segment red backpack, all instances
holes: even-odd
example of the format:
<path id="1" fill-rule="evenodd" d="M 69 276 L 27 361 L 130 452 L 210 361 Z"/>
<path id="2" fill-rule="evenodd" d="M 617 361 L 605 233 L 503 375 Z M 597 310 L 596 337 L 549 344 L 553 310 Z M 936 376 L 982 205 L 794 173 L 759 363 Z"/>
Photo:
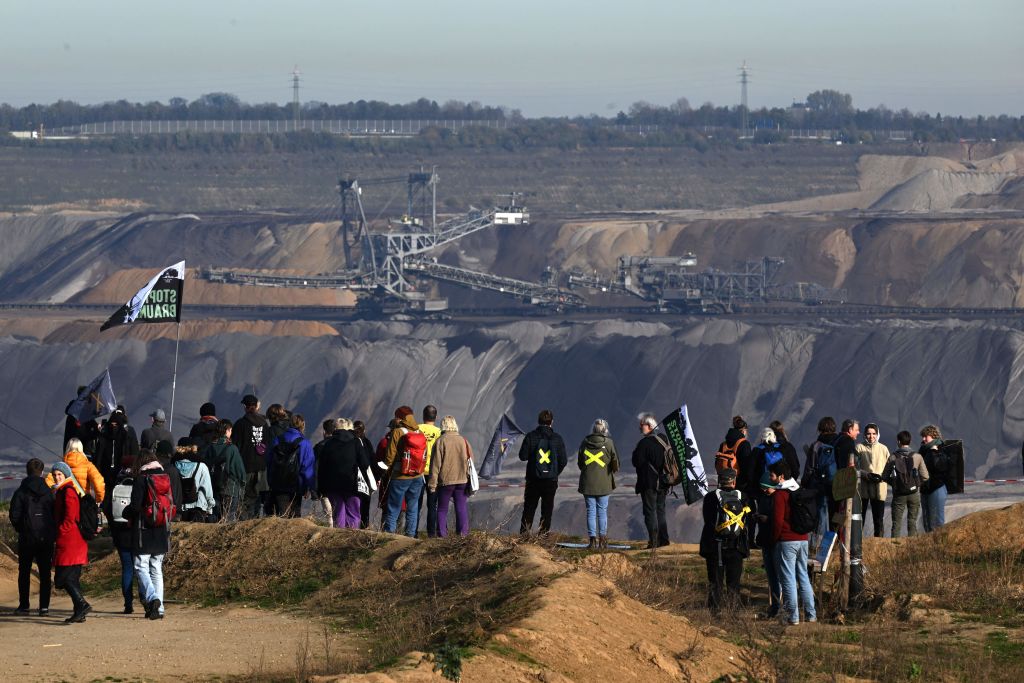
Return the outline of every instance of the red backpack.
<path id="1" fill-rule="evenodd" d="M 401 461 L 399 475 L 404 476 L 422 475 L 425 469 L 426 461 L 427 444 L 425 434 L 416 431 L 406 433 L 399 443 L 399 450 L 401 454 Z"/>
<path id="2" fill-rule="evenodd" d="M 176 514 L 176 508 L 172 499 L 170 477 L 165 473 L 145 475 L 146 489 L 143 507 L 142 519 L 144 526 L 151 528 L 166 527 Z"/>

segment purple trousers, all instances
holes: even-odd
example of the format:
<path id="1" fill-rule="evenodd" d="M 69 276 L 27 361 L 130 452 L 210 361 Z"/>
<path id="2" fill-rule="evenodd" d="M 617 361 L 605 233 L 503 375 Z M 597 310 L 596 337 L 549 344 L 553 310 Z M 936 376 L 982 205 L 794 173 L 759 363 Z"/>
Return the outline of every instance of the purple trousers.
<path id="1" fill-rule="evenodd" d="M 466 489 L 466 483 L 442 486 L 438 487 L 438 510 L 437 515 L 439 536 L 444 538 L 447 534 L 447 521 L 449 505 L 449 501 L 454 500 L 455 505 L 456 525 L 456 532 L 463 536 L 467 536 L 469 532 L 468 509 Z"/>
<path id="2" fill-rule="evenodd" d="M 328 493 L 327 497 L 331 504 L 334 517 L 334 524 L 336 528 L 349 528 L 356 529 L 360 528 L 361 514 L 361 499 L 357 493 L 350 495 L 345 495 L 341 493 Z"/>

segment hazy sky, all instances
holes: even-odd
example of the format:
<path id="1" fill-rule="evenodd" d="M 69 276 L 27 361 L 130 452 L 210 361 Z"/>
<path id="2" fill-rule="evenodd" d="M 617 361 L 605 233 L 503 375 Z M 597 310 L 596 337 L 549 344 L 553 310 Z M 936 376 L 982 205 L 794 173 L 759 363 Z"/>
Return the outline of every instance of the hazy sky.
<path id="1" fill-rule="evenodd" d="M 345 0 L 177 0 L 170 2 L 53 0 L 33 3 L 4 0 L 0 5 L 0 101 L 19 106 L 68 99 L 88 104 L 116 99 L 165 101 L 176 96 L 191 100 L 206 92 L 231 92 L 247 102 L 290 102 L 292 67 L 301 69 L 301 99 L 341 103 L 365 98 L 405 103 L 423 96 L 441 102 L 452 99 L 519 108 L 527 115 L 613 114 L 639 100 L 666 105 L 683 96 L 693 105 L 739 103 L 738 68 L 745 59 L 750 69 L 749 106 L 786 105 L 816 89 L 831 88 L 850 93 L 859 109 L 878 105 L 944 114 L 1024 114 L 1024 0 L 695 0 L 614 2 L 571 0 L 469 1 Z"/>

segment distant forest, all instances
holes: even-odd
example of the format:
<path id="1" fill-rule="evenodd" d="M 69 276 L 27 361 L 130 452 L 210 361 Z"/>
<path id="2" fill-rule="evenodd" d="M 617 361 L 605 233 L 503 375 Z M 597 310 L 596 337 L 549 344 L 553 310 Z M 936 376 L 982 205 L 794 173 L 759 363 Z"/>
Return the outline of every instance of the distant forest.
<path id="1" fill-rule="evenodd" d="M 835 140 L 851 143 L 889 142 L 893 131 L 899 131 L 897 139 L 917 142 L 1014 141 L 1024 140 L 1024 116 L 950 116 L 877 107 L 863 110 L 854 107 L 850 95 L 833 90 L 817 90 L 789 108 L 764 108 L 745 111 L 740 106 L 716 106 L 708 102 L 694 109 L 684 97 L 667 107 L 639 101 L 612 117 L 589 116 L 527 119 L 518 110 L 456 101 L 441 103 L 423 98 L 405 105 L 363 100 L 338 105 L 308 101 L 300 107 L 301 120 L 426 119 L 506 122 L 502 128 L 470 126 L 454 131 L 441 127 L 424 129 L 416 137 L 384 141 L 322 133 L 203 133 L 192 131 L 160 135 L 103 137 L 89 140 L 83 144 L 106 146 L 121 152 L 185 149 L 216 151 L 257 151 L 349 148 L 360 149 L 393 145 L 433 148 L 456 147 L 505 149 L 603 147 L 641 147 L 690 146 L 699 150 L 722 145 L 772 144 L 795 140 L 801 130 L 827 130 Z M 59 128 L 97 122 L 156 120 L 292 120 L 296 114 L 291 104 L 249 104 L 228 93 L 208 93 L 191 102 L 175 97 L 166 102 L 131 103 L 125 100 L 87 106 L 64 100 L 48 105 L 0 106 L 0 132 Z M 35 144 L 2 134 L 0 145 Z"/>

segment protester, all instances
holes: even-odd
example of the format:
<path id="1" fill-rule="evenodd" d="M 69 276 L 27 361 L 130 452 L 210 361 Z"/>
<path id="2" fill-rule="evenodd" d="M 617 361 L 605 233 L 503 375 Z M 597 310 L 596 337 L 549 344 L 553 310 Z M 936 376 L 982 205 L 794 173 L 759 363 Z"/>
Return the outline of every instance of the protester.
<path id="1" fill-rule="evenodd" d="M 314 467 L 314 456 L 311 443 L 304 437 L 305 421 L 303 416 L 296 413 L 289 420 L 290 426 L 272 441 L 267 460 L 267 476 L 275 514 L 286 517 L 300 517 L 303 498 L 308 498 L 313 489 Z M 280 422 L 271 422 L 272 434 Z"/>
<path id="2" fill-rule="evenodd" d="M 95 419 L 91 419 L 85 422 L 80 422 L 77 418 L 67 414 L 77 399 L 77 395 L 82 393 L 87 387 L 83 385 L 78 387 L 76 394 L 76 399 L 72 399 L 65 408 L 65 425 L 62 443 L 66 444 L 74 437 L 83 443 L 82 451 L 90 461 L 94 461 L 99 449 L 100 427 Z"/>
<path id="3" fill-rule="evenodd" d="M 165 427 L 166 421 L 166 416 L 163 410 L 158 408 L 150 414 L 152 421 L 151 426 L 143 430 L 140 436 L 140 448 L 150 449 L 154 449 L 157 443 L 162 440 L 173 442 L 173 437 L 171 432 Z"/>
<path id="4" fill-rule="evenodd" d="M 732 426 L 727 432 L 724 440 L 719 447 L 715 462 L 715 467 L 717 472 L 727 468 L 734 469 L 737 473 L 736 488 L 742 491 L 748 491 L 752 486 L 756 486 L 760 475 L 754 473 L 752 446 L 748 439 L 748 426 L 743 417 L 737 415 L 732 418 Z"/>
<path id="5" fill-rule="evenodd" d="M 383 529 L 387 519 L 387 510 L 391 476 L 387 463 L 389 456 L 393 459 L 397 452 L 397 445 L 401 438 L 407 430 L 403 425 L 405 417 L 413 414 L 412 407 L 402 405 L 395 410 L 393 419 L 388 423 L 387 431 L 378 443 L 375 450 L 374 471 L 378 481 L 378 506 L 381 511 L 381 528 Z"/>
<path id="6" fill-rule="evenodd" d="M 643 515 L 648 535 L 648 549 L 664 546 L 669 544 L 665 506 L 667 493 L 669 488 L 664 473 L 664 465 L 668 445 L 667 440 L 657 434 L 656 429 L 658 422 L 652 413 L 639 414 L 639 429 L 643 435 L 632 452 L 632 464 L 636 472 L 635 492 L 641 497 Z"/>
<path id="7" fill-rule="evenodd" d="M 767 473 L 770 465 L 786 458 L 773 428 L 764 428 L 761 433 L 760 441 L 752 450 L 751 460 L 752 466 L 752 474 L 757 476 L 750 479 L 751 487 L 743 492 L 747 498 L 759 506 L 765 496 L 761 487 L 762 479 Z M 760 547 L 757 538 L 762 535 L 757 533 L 757 529 L 760 524 L 757 517 L 752 517 L 747 526 L 749 543 L 751 547 L 756 548 Z"/>
<path id="8" fill-rule="evenodd" d="M 353 425 L 350 420 L 342 418 L 333 420 L 330 428 L 331 436 L 323 442 L 317 467 L 318 494 L 327 498 L 333 511 L 335 528 L 359 529 L 361 518 L 361 501 L 358 481 L 361 476 L 365 481 L 371 466 L 370 460 L 363 446 L 352 430 Z"/>
<path id="9" fill-rule="evenodd" d="M 469 535 L 468 501 L 469 459 L 473 457 L 473 452 L 467 440 L 459 434 L 458 425 L 454 417 L 449 415 L 442 419 L 439 438 L 435 441 L 432 467 L 428 479 L 428 487 L 435 496 L 437 507 L 437 529 L 439 537 L 446 537 L 449 503 L 454 501 L 456 521 L 456 532 L 463 537 Z"/>
<path id="10" fill-rule="evenodd" d="M 555 496 L 558 486 L 558 477 L 567 465 L 567 456 L 563 438 L 552 429 L 553 421 L 553 412 L 546 409 L 539 412 L 537 428 L 524 436 L 519 452 L 519 460 L 527 462 L 524 498 L 524 506 L 519 533 L 528 535 L 531 531 L 536 510 L 539 501 L 541 508 L 539 534 L 544 535 L 549 534 L 553 513 Z"/>
<path id="11" fill-rule="evenodd" d="M 233 424 L 232 438 L 240 453 L 246 474 L 241 504 L 240 517 L 244 519 L 258 517 L 268 489 L 266 473 L 266 453 L 269 440 L 269 424 L 266 418 L 259 413 L 260 401 L 255 395 L 247 394 L 241 400 L 244 410 L 244 415 Z"/>
<path id="12" fill-rule="evenodd" d="M 926 469 L 930 476 L 927 482 L 923 484 L 920 498 L 925 532 L 936 531 L 945 524 L 945 507 L 947 495 L 947 480 L 951 473 L 951 466 L 944 454 L 939 450 L 943 443 L 939 429 L 934 425 L 928 424 L 919 431 L 922 441 L 918 449 Z"/>
<path id="13" fill-rule="evenodd" d="M 408 414 L 402 409 L 401 427 L 397 430 L 393 430 L 387 446 L 385 464 L 388 469 L 389 480 L 387 498 L 387 508 L 384 523 L 384 531 L 395 534 L 399 517 L 404 505 L 405 511 L 405 535 L 412 537 L 416 536 L 418 525 L 420 492 L 424 485 L 423 477 L 426 455 L 426 437 L 418 430 L 418 425 L 410 408 Z"/>
<path id="14" fill-rule="evenodd" d="M 246 471 L 239 450 L 232 442 L 233 426 L 229 419 L 221 419 L 218 424 L 217 437 L 205 450 L 199 459 L 209 468 L 215 502 L 214 515 L 215 520 L 236 521 L 239 517 L 239 507 L 246 482 Z"/>
<path id="15" fill-rule="evenodd" d="M 584 497 L 587 513 L 587 522 L 589 542 L 588 549 L 607 549 L 608 507 L 610 496 L 615 487 L 614 475 L 619 469 L 619 458 L 614 442 L 610 437 L 608 422 L 603 419 L 596 419 L 592 427 L 591 434 L 584 439 L 577 452 L 577 463 L 580 470 L 579 491 Z"/>
<path id="16" fill-rule="evenodd" d="M 800 622 L 799 605 L 803 605 L 805 621 L 816 622 L 816 613 L 814 595 L 807 571 L 808 559 L 808 534 L 796 533 L 792 528 L 791 493 L 801 488 L 793 478 L 787 462 L 783 460 L 769 467 L 771 482 L 778 487 L 773 499 L 771 527 L 772 542 L 775 546 L 776 569 L 782 590 L 782 604 L 788 624 L 795 625 Z"/>
<path id="17" fill-rule="evenodd" d="M 188 436 L 196 444 L 199 449 L 203 449 L 207 445 L 215 440 L 217 436 L 217 425 L 219 420 L 216 416 L 216 406 L 211 402 L 206 402 L 200 408 L 199 413 L 200 417 L 199 421 L 192 426 Z"/>
<path id="18" fill-rule="evenodd" d="M 320 441 L 313 445 L 314 463 L 314 491 L 318 496 L 321 489 L 318 484 L 319 460 L 323 446 L 333 433 L 337 420 L 336 418 L 329 418 L 324 420 L 321 426 L 323 437 Z"/>
<path id="19" fill-rule="evenodd" d="M 918 520 L 921 507 L 921 491 L 928 481 L 930 475 L 922 457 L 919 453 L 911 451 L 910 447 L 912 436 L 909 431 L 904 430 L 897 433 L 897 448 L 890 456 L 880 477 L 890 483 L 893 489 L 891 537 L 898 538 L 903 535 L 904 523 L 904 514 L 907 513 L 907 535 L 914 536 L 918 534 Z"/>
<path id="20" fill-rule="evenodd" d="M 39 577 L 39 595 L 38 614 L 42 616 L 48 613 L 51 590 L 51 568 L 57 531 L 54 514 L 54 494 L 43 479 L 44 463 L 39 459 L 31 458 L 26 465 L 26 476 L 11 498 L 9 512 L 10 521 L 18 534 L 17 552 L 18 556 L 18 581 L 19 605 L 15 614 L 28 615 L 30 610 L 30 593 L 31 571 L 33 564 L 37 566 Z"/>
<path id="21" fill-rule="evenodd" d="M 359 441 L 361 446 L 364 451 L 364 455 L 371 464 L 368 475 L 373 476 L 375 481 L 380 485 L 380 472 L 376 466 L 374 449 L 372 444 L 366 436 L 365 427 L 365 422 L 356 419 L 353 423 L 353 432 Z M 358 493 L 360 500 L 360 528 L 363 529 L 369 528 L 371 509 L 371 491 Z"/>
<path id="22" fill-rule="evenodd" d="M 818 538 L 823 538 L 825 533 L 831 529 L 831 520 L 836 508 L 836 504 L 831 494 L 832 481 L 837 470 L 836 444 L 840 436 L 836 434 L 836 424 L 834 418 L 827 416 L 820 419 L 817 426 L 818 435 L 814 444 L 805 447 L 806 457 L 803 475 L 801 479 L 801 486 L 815 491 L 818 496 L 818 526 L 815 531 Z"/>
<path id="23" fill-rule="evenodd" d="M 173 459 L 175 452 L 175 446 L 169 441 L 159 441 L 154 454 L 158 462 L 168 476 L 170 481 L 172 499 L 176 505 L 179 505 L 183 499 L 183 492 L 181 476 L 178 470 L 173 464 Z"/>
<path id="24" fill-rule="evenodd" d="M 776 439 L 784 458 L 790 465 L 791 472 L 796 473 L 800 472 L 800 464 L 796 447 L 789 439 L 783 424 L 776 419 L 769 424 L 769 428 L 774 432 Z"/>
<path id="25" fill-rule="evenodd" d="M 777 485 L 772 482 L 770 470 L 762 476 L 760 484 L 760 494 L 756 501 L 757 505 L 756 514 L 758 523 L 756 541 L 762 553 L 762 560 L 769 592 L 769 606 L 766 617 L 770 619 L 778 615 L 782 600 L 782 595 L 775 557 L 775 545 L 772 535 L 772 519 Z"/>
<path id="26" fill-rule="evenodd" d="M 147 619 L 162 619 L 165 612 L 162 571 L 164 556 L 170 549 L 170 510 L 173 506 L 170 494 L 170 478 L 154 454 L 148 451 L 142 451 L 132 471 L 133 483 L 130 502 L 123 512 L 131 525 L 134 571 L 139 583 L 139 590 Z"/>
<path id="27" fill-rule="evenodd" d="M 76 482 L 79 486 L 92 495 L 98 504 L 102 503 L 107 490 L 106 483 L 99 470 L 83 453 L 83 446 L 80 440 L 72 437 L 66 444 L 63 462 L 69 465 Z M 45 479 L 46 486 L 53 487 L 56 483 L 52 474 Z"/>
<path id="28" fill-rule="evenodd" d="M 51 472 L 54 483 L 54 519 L 56 527 L 56 535 L 54 553 L 54 564 L 55 568 L 54 587 L 67 591 L 73 602 L 73 613 L 64 623 L 83 623 L 92 608 L 83 596 L 80 585 L 82 568 L 88 561 L 88 546 L 79 529 L 80 505 L 80 497 L 85 495 L 84 490 L 80 487 L 67 463 L 60 462 L 53 465 Z"/>
<path id="29" fill-rule="evenodd" d="M 887 485 L 881 475 L 890 457 L 889 449 L 879 441 L 880 434 L 877 424 L 869 423 L 864 428 L 864 443 L 856 445 L 859 471 L 866 475 L 878 475 L 869 477 L 862 483 L 863 489 L 862 503 L 863 519 L 866 523 L 868 510 L 870 509 L 873 527 L 873 536 L 884 537 L 884 519 L 885 503 L 888 493 Z"/>
<path id="30" fill-rule="evenodd" d="M 728 593 L 728 601 L 733 605 L 738 605 L 744 561 L 749 554 L 747 522 L 752 512 L 752 503 L 744 493 L 736 487 L 738 473 L 729 467 L 718 472 L 718 488 L 707 493 L 703 500 L 703 526 L 699 546 L 699 555 L 705 559 L 709 587 L 707 605 L 712 612 L 719 612 L 723 602 L 723 582 Z"/>
<path id="31" fill-rule="evenodd" d="M 426 440 L 427 446 L 427 456 L 424 476 L 428 477 L 430 475 L 435 442 L 440 436 L 442 430 L 435 425 L 437 417 L 437 408 L 432 405 L 426 405 L 422 411 L 422 420 L 418 425 Z M 420 506 L 422 510 L 424 496 L 426 500 L 426 529 L 428 538 L 438 536 L 438 493 L 429 491 L 429 487 L 425 486 L 421 495 Z"/>
<path id="32" fill-rule="evenodd" d="M 181 478 L 182 498 L 175 501 L 181 521 L 203 523 L 211 521 L 215 505 L 215 501 L 210 473 L 206 464 L 199 461 L 197 445 L 191 437 L 183 437 L 176 448 L 173 463 Z"/>
<path id="33" fill-rule="evenodd" d="M 100 433 L 99 444 L 99 450 L 96 458 L 98 468 L 108 488 L 112 485 L 112 480 L 124 463 L 131 463 L 138 455 L 140 449 L 138 439 L 133 427 L 129 423 L 123 407 L 119 407 L 110 415 Z"/>
<path id="34" fill-rule="evenodd" d="M 124 515 L 124 509 L 130 503 L 134 480 L 131 467 L 123 467 L 117 474 L 109 496 L 104 500 L 104 512 L 108 520 L 111 537 L 121 565 L 121 585 L 124 604 L 123 614 L 134 614 L 133 599 L 134 563 L 131 522 Z M 150 449 L 142 449 L 140 453 L 149 453 Z M 144 602 L 144 598 L 140 596 L 140 602 Z"/>

